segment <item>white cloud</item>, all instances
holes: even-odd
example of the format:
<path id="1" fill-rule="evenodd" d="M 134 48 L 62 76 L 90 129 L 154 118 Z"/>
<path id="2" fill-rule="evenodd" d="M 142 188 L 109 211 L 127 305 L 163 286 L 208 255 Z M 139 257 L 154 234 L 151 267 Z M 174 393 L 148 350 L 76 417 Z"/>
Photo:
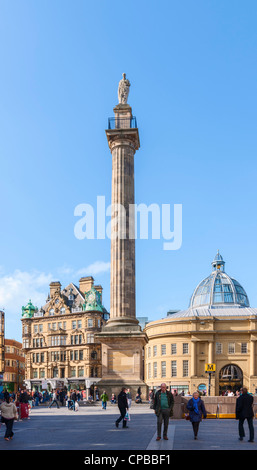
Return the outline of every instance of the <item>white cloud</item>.
<path id="1" fill-rule="evenodd" d="M 51 273 L 44 273 L 36 270 L 28 271 L 15 270 L 13 273 L 6 274 L 1 266 L 0 269 L 0 309 L 5 309 L 5 338 L 14 339 L 21 341 L 21 322 L 22 306 L 25 306 L 31 298 L 33 305 L 39 308 L 46 303 L 46 299 L 49 292 L 49 283 L 56 279 L 56 274 L 69 278 L 69 282 L 76 282 L 78 277 L 91 275 L 94 276 L 110 271 L 110 262 L 97 261 L 84 268 L 77 270 L 66 266 L 56 269 L 55 276 Z"/>
<path id="2" fill-rule="evenodd" d="M 109 271 L 110 269 L 110 262 L 97 261 L 93 263 L 84 268 L 79 269 L 76 273 L 77 276 L 85 276 L 92 275 L 92 276 L 101 274 Z"/>
<path id="3" fill-rule="evenodd" d="M 27 272 L 25 271 L 15 270 L 13 273 L 0 276 L 0 309 L 4 307 L 5 313 L 5 328 L 6 332 L 5 337 L 20 340 L 21 336 L 21 308 L 26 305 L 30 298 L 34 306 L 40 307 L 45 304 L 46 299 L 49 288 L 49 284 L 53 277 L 51 273 L 47 274 L 36 271 Z"/>

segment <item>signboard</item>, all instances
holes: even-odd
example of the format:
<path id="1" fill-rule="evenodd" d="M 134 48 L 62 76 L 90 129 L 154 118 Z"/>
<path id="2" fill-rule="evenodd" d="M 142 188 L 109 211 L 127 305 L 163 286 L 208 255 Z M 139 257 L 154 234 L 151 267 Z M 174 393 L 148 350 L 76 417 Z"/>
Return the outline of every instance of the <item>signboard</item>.
<path id="1" fill-rule="evenodd" d="M 205 372 L 210 373 L 214 373 L 216 370 L 216 364 L 212 363 L 208 364 L 205 364 Z"/>
<path id="2" fill-rule="evenodd" d="M 42 389 L 46 389 L 47 391 L 47 381 L 46 380 L 42 380 Z"/>

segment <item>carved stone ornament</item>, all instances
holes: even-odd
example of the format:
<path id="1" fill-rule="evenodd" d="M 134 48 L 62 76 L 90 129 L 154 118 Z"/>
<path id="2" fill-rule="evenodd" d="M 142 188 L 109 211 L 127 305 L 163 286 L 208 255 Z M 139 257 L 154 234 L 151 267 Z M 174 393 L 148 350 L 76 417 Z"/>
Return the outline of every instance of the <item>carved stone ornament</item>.
<path id="1" fill-rule="evenodd" d="M 127 74 L 123 73 L 123 78 L 120 80 L 118 90 L 118 95 L 119 103 L 122 104 L 127 104 L 127 103 L 129 92 L 130 83 L 128 79 L 126 79 L 126 75 Z"/>

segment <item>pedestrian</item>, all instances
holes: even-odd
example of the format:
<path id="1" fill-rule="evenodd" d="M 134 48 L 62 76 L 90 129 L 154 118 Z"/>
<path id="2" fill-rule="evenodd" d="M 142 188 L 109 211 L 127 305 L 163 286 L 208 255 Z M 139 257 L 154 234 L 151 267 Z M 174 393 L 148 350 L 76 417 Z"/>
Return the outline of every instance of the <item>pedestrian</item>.
<path id="1" fill-rule="evenodd" d="M 96 386 L 95 388 L 95 400 L 98 401 L 99 401 L 99 390 Z"/>
<path id="2" fill-rule="evenodd" d="M 108 398 L 108 394 L 107 396 L 106 391 L 103 391 L 103 393 L 100 398 L 102 402 L 102 409 L 103 409 L 107 410 L 106 409 Z"/>
<path id="3" fill-rule="evenodd" d="M 128 428 L 127 424 L 127 420 L 125 419 L 126 413 L 129 407 L 128 404 L 127 395 L 126 393 L 127 391 L 125 387 L 124 386 L 118 396 L 118 406 L 120 413 L 120 417 L 116 420 L 115 424 L 117 428 L 119 427 L 119 423 L 123 420 L 123 428 Z"/>
<path id="4" fill-rule="evenodd" d="M 127 389 L 127 394 L 128 408 L 132 407 L 131 406 L 132 400 L 132 396 L 130 392 L 130 389 Z"/>
<path id="5" fill-rule="evenodd" d="M 76 390 L 74 389 L 71 394 L 71 398 L 72 402 L 71 409 L 73 409 L 75 412 L 76 410 L 77 405 L 76 404 L 78 399 Z"/>
<path id="6" fill-rule="evenodd" d="M 169 418 L 173 416 L 173 412 L 174 400 L 173 396 L 171 392 L 167 390 L 167 386 L 164 382 L 161 386 L 160 390 L 157 391 L 155 395 L 153 408 L 157 417 L 157 436 L 156 440 L 159 441 L 161 438 L 162 421 L 164 421 L 163 439 L 168 440 L 167 434 L 168 432 Z"/>
<path id="7" fill-rule="evenodd" d="M 6 426 L 6 430 L 4 438 L 7 442 L 8 441 L 13 438 L 14 433 L 13 432 L 13 425 L 14 419 L 18 419 L 17 410 L 16 405 L 11 400 L 9 396 L 8 397 L 6 396 L 5 400 L 0 406 L 1 416 L 1 420 Z"/>
<path id="8" fill-rule="evenodd" d="M 56 403 L 57 407 L 58 408 L 59 408 L 59 404 L 57 398 L 57 393 L 55 389 L 53 392 L 53 394 L 52 401 L 50 405 L 49 404 L 48 408 L 51 408 L 54 403 Z"/>
<path id="9" fill-rule="evenodd" d="M 189 418 L 192 424 L 194 435 L 194 439 L 197 439 L 198 432 L 200 423 L 202 420 L 202 415 L 206 420 L 207 415 L 204 403 L 201 399 L 198 392 L 197 391 L 193 393 L 193 397 L 189 400 L 186 407 L 189 411 Z"/>
<path id="10" fill-rule="evenodd" d="M 247 419 L 249 431 L 250 436 L 248 442 L 254 442 L 254 434 L 253 419 L 254 415 L 253 408 L 253 396 L 249 394 L 247 388 L 243 386 L 241 396 L 238 397 L 236 401 L 236 419 L 239 420 L 239 440 L 242 441 L 245 436 L 244 427 L 244 420 Z"/>
<path id="11" fill-rule="evenodd" d="M 150 389 L 149 397 L 149 401 L 150 409 L 153 409 L 154 405 L 154 401 L 155 395 L 153 388 L 151 391 Z"/>

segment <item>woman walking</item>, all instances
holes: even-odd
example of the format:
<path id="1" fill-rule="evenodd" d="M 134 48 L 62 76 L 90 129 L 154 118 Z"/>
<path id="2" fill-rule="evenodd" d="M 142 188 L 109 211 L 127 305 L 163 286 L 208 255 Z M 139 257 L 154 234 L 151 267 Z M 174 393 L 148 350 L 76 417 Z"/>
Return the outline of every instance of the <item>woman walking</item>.
<path id="1" fill-rule="evenodd" d="M 193 397 L 189 400 L 187 404 L 187 408 L 189 411 L 189 417 L 192 424 L 194 435 L 194 439 L 197 439 L 198 429 L 199 431 L 199 425 L 202 420 L 202 416 L 203 416 L 205 420 L 207 415 L 204 403 L 201 399 L 198 392 L 193 392 Z"/>
<path id="2" fill-rule="evenodd" d="M 6 430 L 4 438 L 7 441 L 12 438 L 14 434 L 13 431 L 13 425 L 14 419 L 18 419 L 17 410 L 16 406 L 15 405 L 10 399 L 11 398 L 6 396 L 5 400 L 0 406 L 1 414 L 1 418 L 2 422 L 6 424 Z"/>

